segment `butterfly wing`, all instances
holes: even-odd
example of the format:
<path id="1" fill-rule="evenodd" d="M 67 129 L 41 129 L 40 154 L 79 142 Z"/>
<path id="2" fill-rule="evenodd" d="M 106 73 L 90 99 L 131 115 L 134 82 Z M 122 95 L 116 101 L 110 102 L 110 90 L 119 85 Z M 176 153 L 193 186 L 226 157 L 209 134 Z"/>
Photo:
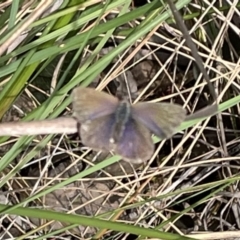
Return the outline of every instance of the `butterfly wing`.
<path id="1" fill-rule="evenodd" d="M 167 103 L 156 103 L 144 102 L 142 103 L 138 103 L 132 107 L 132 117 L 143 124 L 153 133 L 157 136 L 162 139 L 171 137 L 175 130 L 184 120 L 186 116 L 186 112 L 185 111 L 180 105 Z"/>
<path id="2" fill-rule="evenodd" d="M 122 136 L 119 141 L 114 143 L 114 144 L 110 142 L 112 135 L 113 126 L 115 123 L 114 115 L 112 114 L 95 119 L 81 124 L 80 133 L 83 144 L 96 150 L 113 151 L 124 159 L 132 163 L 138 164 L 144 162 L 149 159 L 152 155 L 154 150 L 154 145 L 152 141 L 150 132 L 143 124 L 139 123 L 132 119 L 128 121 L 128 122 L 125 126 Z"/>
<path id="3" fill-rule="evenodd" d="M 80 130 L 80 134 L 82 141 L 83 144 L 96 150 L 102 150 L 109 151 L 113 150 L 110 143 L 111 134 L 111 130 L 114 123 L 114 119 L 113 115 L 106 115 L 108 116 L 103 116 L 96 119 L 90 120 L 85 122 L 81 124 Z"/>
<path id="4" fill-rule="evenodd" d="M 74 115 L 80 122 L 81 123 L 88 120 L 92 120 L 112 113 L 115 111 L 118 105 L 118 99 L 103 92 L 100 92 L 90 88 L 86 88 L 78 87 L 72 91 L 73 107 Z"/>
<path id="5" fill-rule="evenodd" d="M 121 139 L 116 144 L 115 153 L 123 157 L 123 159 L 136 164 L 142 163 L 151 158 L 152 155 L 154 150 L 154 145 L 152 140 L 150 131 L 141 123 L 134 120 L 135 119 L 130 119 L 125 126 Z"/>

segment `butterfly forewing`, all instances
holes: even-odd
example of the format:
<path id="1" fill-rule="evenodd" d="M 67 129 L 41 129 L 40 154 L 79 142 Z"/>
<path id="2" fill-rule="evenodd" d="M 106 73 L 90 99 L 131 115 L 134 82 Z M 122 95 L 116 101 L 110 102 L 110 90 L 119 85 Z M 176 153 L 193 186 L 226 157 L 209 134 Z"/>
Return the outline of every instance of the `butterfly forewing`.
<path id="1" fill-rule="evenodd" d="M 113 113 L 116 109 L 118 105 L 118 99 L 103 92 L 100 92 L 90 88 L 86 88 L 78 87 L 73 90 L 72 94 L 74 115 L 80 122 L 81 123 L 88 120 L 92 120 Z"/>
<path id="2" fill-rule="evenodd" d="M 186 116 L 186 113 L 184 109 L 180 106 L 176 104 L 164 103 L 158 103 L 142 102 L 144 103 L 139 103 L 135 104 L 132 108 L 132 115 L 135 120 L 139 121 L 143 124 L 153 133 L 157 136 L 162 139 L 171 137 L 171 136 L 179 125 L 183 122 Z"/>

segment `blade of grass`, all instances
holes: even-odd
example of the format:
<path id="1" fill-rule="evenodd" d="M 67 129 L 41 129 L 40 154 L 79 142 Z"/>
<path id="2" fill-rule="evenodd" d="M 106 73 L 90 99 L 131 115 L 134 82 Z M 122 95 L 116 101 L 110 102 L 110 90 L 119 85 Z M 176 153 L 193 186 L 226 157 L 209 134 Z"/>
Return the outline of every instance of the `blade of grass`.
<path id="1" fill-rule="evenodd" d="M 50 33 L 45 36 L 43 36 L 39 39 L 34 41 L 18 49 L 7 55 L 0 58 L 0 63 L 4 62 L 8 60 L 13 57 L 17 56 L 48 41 L 55 39 L 81 26 L 99 16 L 101 12 L 100 6 L 96 11 L 95 8 L 93 13 L 89 12 L 89 14 L 85 15 L 78 20 L 74 22 L 64 26 Z M 144 6 L 136 9 L 117 18 L 110 20 L 105 23 L 100 24 L 96 30 L 89 36 L 90 39 L 94 38 L 101 34 L 104 34 L 105 32 L 122 25 L 143 15 L 145 12 L 154 10 L 163 6 L 156 0 Z M 88 31 L 78 35 L 67 40 L 62 43 L 61 47 L 55 46 L 49 49 L 50 52 L 45 51 L 45 54 L 42 54 L 41 58 L 36 58 L 39 59 L 44 59 L 43 56 L 46 58 L 52 55 L 51 52 L 57 53 L 61 50 L 60 54 L 61 53 L 65 53 L 68 48 L 72 50 L 77 48 L 85 39 L 88 34 Z M 107 8 L 107 10 L 113 9 L 122 5 L 122 1 L 121 0 L 111 3 Z M 38 61 L 34 60 L 32 61 Z"/>
<path id="2" fill-rule="evenodd" d="M 121 232 L 131 233 L 136 235 L 140 235 L 150 237 L 154 237 L 162 239 L 171 240 L 195 240 L 192 238 L 186 237 L 171 233 L 160 232 L 153 229 L 144 228 L 123 223 L 117 222 L 113 222 L 106 220 L 99 219 L 94 217 L 86 217 L 86 216 L 61 213 L 47 210 L 43 210 L 20 207 L 17 209 L 7 211 L 9 214 L 13 214 L 23 216 L 32 217 L 36 218 L 36 216 L 42 218 L 40 219 L 54 220 L 76 224 L 86 226 L 90 226 L 100 228 L 105 228 L 107 225 L 109 229 Z M 5 212 L 8 206 L 0 204 L 0 211 Z"/>
<path id="3" fill-rule="evenodd" d="M 20 3 L 20 1 L 18 0 L 15 1 L 14 0 L 11 6 L 11 9 L 9 21 L 8 28 L 9 30 L 14 27 L 16 19 L 16 17 Z"/>
<path id="4" fill-rule="evenodd" d="M 2 117 L 6 112 L 24 87 L 26 83 L 29 79 L 40 63 L 40 61 L 34 63 L 28 66 L 29 61 L 30 60 L 37 49 L 32 49 L 27 55 L 16 72 L 13 75 L 8 83 L 6 84 L 4 89 L 0 93 L 1 108 L 0 115 L 0 120 Z M 63 24 L 66 24 L 65 21 L 70 21 L 70 19 L 74 16 L 65 16 L 64 18 L 65 22 L 61 19 L 55 23 L 51 23 L 54 24 L 53 28 L 56 27 L 60 27 L 62 23 Z M 51 30 L 51 28 L 48 28 L 44 30 L 43 36 Z M 49 41 L 47 44 L 46 42 L 46 47 L 50 44 L 51 44 Z"/>

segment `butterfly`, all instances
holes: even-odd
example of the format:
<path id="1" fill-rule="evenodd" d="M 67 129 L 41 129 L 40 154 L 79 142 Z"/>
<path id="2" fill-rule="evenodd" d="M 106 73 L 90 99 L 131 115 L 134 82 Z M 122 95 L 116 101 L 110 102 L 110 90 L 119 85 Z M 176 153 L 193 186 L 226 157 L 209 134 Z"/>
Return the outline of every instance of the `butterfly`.
<path id="1" fill-rule="evenodd" d="M 106 93 L 97 91 L 91 88 L 76 87 L 72 92 L 73 108 L 74 116 L 81 125 L 79 131 L 83 144 L 96 150 L 113 151 L 122 157 L 125 161 L 129 161 L 134 164 L 142 163 L 150 159 L 154 151 L 154 145 L 151 137 L 152 133 L 162 139 L 168 138 L 172 136 L 175 130 L 184 120 L 186 116 L 186 112 L 180 105 L 168 103 L 162 103 L 140 102 L 133 105 L 126 100 L 121 100 Z"/>

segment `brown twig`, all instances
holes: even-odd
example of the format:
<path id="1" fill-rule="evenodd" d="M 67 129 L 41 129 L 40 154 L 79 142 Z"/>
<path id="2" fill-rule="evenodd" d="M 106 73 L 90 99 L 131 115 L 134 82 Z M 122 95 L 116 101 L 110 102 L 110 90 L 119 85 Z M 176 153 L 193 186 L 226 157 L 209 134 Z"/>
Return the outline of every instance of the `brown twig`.
<path id="1" fill-rule="evenodd" d="M 182 32 L 187 44 L 191 50 L 191 53 L 194 58 L 199 69 L 202 73 L 208 85 L 211 96 L 212 94 L 213 101 L 217 101 L 217 96 L 213 86 L 207 73 L 204 67 L 202 59 L 198 53 L 197 47 L 196 46 L 192 40 L 190 36 L 187 28 L 183 21 L 183 20 L 180 14 L 176 8 L 172 0 L 167 0 L 169 6 L 175 19 L 176 23 Z M 214 107 L 216 107 L 215 111 L 217 111 L 217 105 Z"/>
<path id="2" fill-rule="evenodd" d="M 61 133 L 69 134 L 76 133 L 78 130 L 78 122 L 72 117 L 62 117 L 54 119 L 34 121 L 28 122 L 13 122 L 1 123 L 0 126 L 0 136 L 5 136 L 24 135 L 29 135 L 50 134 L 63 134 Z"/>

